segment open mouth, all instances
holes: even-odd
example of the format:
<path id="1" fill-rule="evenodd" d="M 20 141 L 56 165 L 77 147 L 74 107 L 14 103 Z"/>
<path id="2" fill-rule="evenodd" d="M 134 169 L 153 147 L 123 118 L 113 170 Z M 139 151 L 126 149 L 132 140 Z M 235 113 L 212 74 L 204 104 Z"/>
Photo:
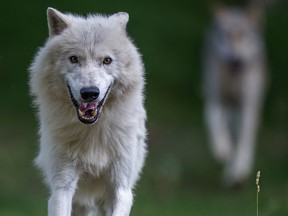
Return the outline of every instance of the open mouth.
<path id="1" fill-rule="evenodd" d="M 80 102 L 75 99 L 72 94 L 70 86 L 68 84 L 68 87 L 70 95 L 71 100 L 76 109 L 78 118 L 82 123 L 87 124 L 92 124 L 96 122 L 101 112 L 103 105 L 108 94 L 110 89 L 110 85 L 104 95 L 103 99 L 97 102 L 96 101 L 88 102 Z"/>

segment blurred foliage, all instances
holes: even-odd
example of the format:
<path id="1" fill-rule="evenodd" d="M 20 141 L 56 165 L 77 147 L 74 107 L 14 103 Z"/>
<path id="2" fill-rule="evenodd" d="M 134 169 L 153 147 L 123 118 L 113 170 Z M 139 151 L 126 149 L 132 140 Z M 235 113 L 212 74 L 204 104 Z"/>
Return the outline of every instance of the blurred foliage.
<path id="1" fill-rule="evenodd" d="M 0 216 L 45 215 L 46 211 L 47 192 L 44 188 L 39 175 L 32 163 L 37 151 L 37 125 L 28 90 L 28 76 L 27 69 L 38 47 L 43 45 L 47 37 L 46 10 L 48 6 L 54 7 L 63 12 L 67 11 L 83 15 L 96 12 L 109 14 L 125 10 L 130 16 L 128 31 L 143 55 L 146 69 L 147 84 L 146 89 L 147 98 L 146 103 L 149 119 L 148 123 L 149 133 L 149 157 L 138 188 L 136 202 L 132 212 L 133 215 L 239 215 L 254 215 L 256 190 L 253 178 L 243 190 L 231 192 L 223 189 L 219 181 L 220 169 L 213 161 L 209 152 L 206 135 L 202 122 L 201 57 L 203 42 L 203 35 L 210 22 L 210 7 L 214 2 L 206 0 L 200 1 L 153 1 L 149 0 L 143 1 L 110 1 L 88 0 L 81 1 L 45 0 L 39 1 L 33 0 L 19 1 L 11 0 L 1 2 L 0 13 L 0 101 Z M 256 165 L 263 173 L 259 207 L 260 215 L 287 215 L 288 176 L 287 172 L 288 158 L 288 90 L 287 86 L 288 74 L 287 54 L 288 50 L 288 2 L 279 0 L 267 8 L 266 13 L 265 34 L 270 78 L 259 139 L 259 149 Z M 245 5 L 244 1 L 224 1 L 224 2 Z"/>

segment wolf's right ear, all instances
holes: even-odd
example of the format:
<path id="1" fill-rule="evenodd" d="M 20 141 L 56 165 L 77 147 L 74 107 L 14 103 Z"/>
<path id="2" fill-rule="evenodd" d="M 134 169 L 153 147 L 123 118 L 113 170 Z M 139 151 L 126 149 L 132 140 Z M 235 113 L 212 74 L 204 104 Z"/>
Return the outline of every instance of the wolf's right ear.
<path id="1" fill-rule="evenodd" d="M 65 20 L 65 15 L 64 15 L 60 12 L 53 8 L 49 7 L 47 10 L 47 15 L 49 31 L 49 36 L 53 36 L 58 35 L 65 29 L 68 27 L 68 23 L 66 19 Z"/>
<path id="2" fill-rule="evenodd" d="M 212 16 L 217 19 L 224 16 L 226 14 L 227 10 L 227 8 L 222 4 L 218 2 L 216 2 L 212 4 L 211 5 Z"/>

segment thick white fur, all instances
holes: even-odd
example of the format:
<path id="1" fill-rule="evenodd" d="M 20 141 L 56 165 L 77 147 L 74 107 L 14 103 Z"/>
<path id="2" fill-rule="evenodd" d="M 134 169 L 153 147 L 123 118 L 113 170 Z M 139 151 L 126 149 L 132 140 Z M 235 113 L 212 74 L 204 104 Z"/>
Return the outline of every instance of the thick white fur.
<path id="1" fill-rule="evenodd" d="M 253 166 L 254 155 L 257 131 L 261 109 L 266 74 L 264 49 L 261 35 L 259 19 L 255 11 L 251 10 L 231 9 L 223 7 L 215 8 L 215 21 L 207 36 L 207 40 L 204 58 L 204 81 L 205 103 L 205 118 L 210 136 L 211 146 L 214 155 L 220 162 L 224 163 L 224 181 L 228 186 L 232 186 L 242 182 L 248 178 Z M 231 58 L 235 58 L 239 59 L 243 66 L 236 75 L 234 71 L 229 71 L 227 64 Z"/>
<path id="2" fill-rule="evenodd" d="M 128 13 L 118 13 L 111 16 L 91 15 L 86 18 L 63 13 L 49 7 L 47 11 L 49 30 L 49 37 L 46 43 L 38 52 L 30 68 L 30 82 L 31 94 L 34 96 L 40 123 L 40 152 L 35 161 L 37 166 L 43 171 L 46 182 L 50 188 L 51 194 L 48 205 L 48 216 L 82 216 L 87 215 L 128 216 L 132 205 L 133 197 L 133 189 L 143 165 L 146 153 L 146 131 L 145 127 L 146 115 L 143 104 L 144 72 L 141 58 L 136 48 L 126 34 L 126 25 L 128 21 Z M 75 108 L 71 102 L 67 84 L 71 86 L 71 91 L 76 100 L 80 100 L 79 88 L 87 86 L 97 86 L 100 90 L 99 98 L 103 98 L 108 86 L 112 85 L 98 120 L 95 124 L 85 125 L 78 120 Z M 77 55 L 80 63 L 75 66 L 68 61 L 70 55 Z M 110 56 L 113 60 L 110 65 L 103 65 L 102 61 L 105 56 Z"/>

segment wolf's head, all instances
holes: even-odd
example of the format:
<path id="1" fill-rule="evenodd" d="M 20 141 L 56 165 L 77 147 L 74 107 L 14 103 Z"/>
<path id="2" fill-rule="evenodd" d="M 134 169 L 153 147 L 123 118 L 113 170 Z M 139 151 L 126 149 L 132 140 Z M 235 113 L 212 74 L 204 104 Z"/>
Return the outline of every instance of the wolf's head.
<path id="1" fill-rule="evenodd" d="M 229 70 L 234 71 L 241 71 L 249 62 L 253 62 L 261 52 L 262 46 L 262 41 L 260 37 L 261 21 L 261 17 L 260 12 L 255 9 L 251 7 L 246 9 L 243 8 L 219 6 L 214 8 L 214 26 L 212 35 L 213 45 L 212 50 L 213 48 L 218 57 Z"/>
<path id="2" fill-rule="evenodd" d="M 47 12 L 49 32 L 49 38 L 44 47 L 39 51 L 38 56 L 32 66 L 32 70 L 39 70 L 46 71 L 46 77 L 44 79 L 54 80 L 53 84 L 50 84 L 51 90 L 50 94 L 57 95 L 60 91 L 65 92 L 66 97 L 70 97 L 72 102 L 76 109 L 77 116 L 82 123 L 91 124 L 97 121 L 104 105 L 106 100 L 110 97 L 117 95 L 125 95 L 128 89 L 137 82 L 142 82 L 142 64 L 140 56 L 137 50 L 129 38 L 126 33 L 126 25 L 129 18 L 127 13 L 121 12 L 110 16 L 96 15 L 91 15 L 87 17 L 81 17 L 68 14 L 64 14 L 52 8 L 48 8 Z M 41 59 L 45 58 L 45 62 Z"/>

